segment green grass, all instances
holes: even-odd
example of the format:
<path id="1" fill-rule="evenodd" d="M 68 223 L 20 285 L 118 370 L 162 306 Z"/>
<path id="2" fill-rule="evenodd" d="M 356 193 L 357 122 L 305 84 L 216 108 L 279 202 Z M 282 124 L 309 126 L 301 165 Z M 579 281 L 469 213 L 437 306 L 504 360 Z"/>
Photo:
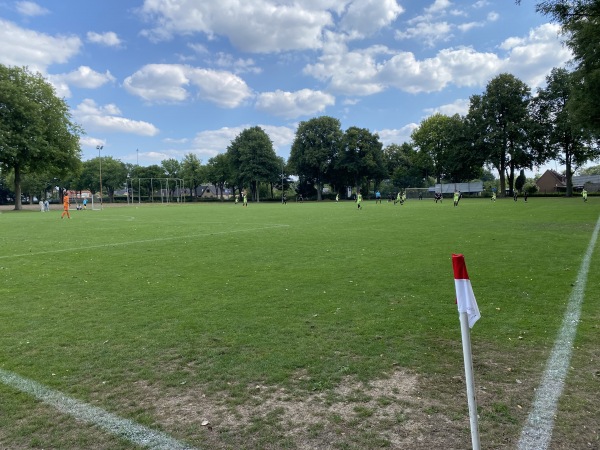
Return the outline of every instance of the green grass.
<path id="1" fill-rule="evenodd" d="M 600 210 L 593 200 L 532 198 L 529 203 L 465 199 L 455 209 L 450 201 L 410 200 L 405 206 L 364 202 L 364 210 L 357 211 L 354 203 L 250 204 L 248 208 L 231 204 L 196 204 L 106 208 L 102 211 L 72 211 L 72 220 L 59 220 L 60 212 L 2 211 L 0 245 L 0 367 L 142 424 L 160 429 L 199 448 L 294 448 L 309 441 L 316 448 L 391 448 L 416 428 L 421 432 L 437 427 L 454 435 L 434 434 L 444 448 L 466 448 L 470 443 L 458 315 L 455 305 L 451 253 L 463 253 L 483 318 L 471 330 L 483 448 L 498 448 L 516 442 L 557 330 Z M 12 448 L 87 448 L 91 439 L 98 448 L 128 448 L 127 444 L 92 427 L 76 428 L 74 419 L 60 416 L 5 386 L 0 386 L 0 443 Z M 573 356 L 582 371 L 597 372 L 597 326 L 584 320 L 577 336 L 590 359 Z M 417 386 L 409 393 L 369 394 L 369 385 L 399 373 L 417 377 Z M 283 411 L 312 402 L 340 408 L 305 424 L 291 423 Z M 598 256 L 593 258 L 584 304 L 585 314 L 598 318 Z M 598 387 L 593 375 L 570 387 L 573 406 L 587 389 Z M 197 425 L 211 411 L 212 432 Z M 431 440 L 413 441 L 407 448 L 427 448 Z M 559 420 L 560 435 L 569 436 L 570 427 Z M 354 390 L 347 392 L 340 388 L 351 382 Z M 375 412 L 390 415 L 382 422 Z"/>

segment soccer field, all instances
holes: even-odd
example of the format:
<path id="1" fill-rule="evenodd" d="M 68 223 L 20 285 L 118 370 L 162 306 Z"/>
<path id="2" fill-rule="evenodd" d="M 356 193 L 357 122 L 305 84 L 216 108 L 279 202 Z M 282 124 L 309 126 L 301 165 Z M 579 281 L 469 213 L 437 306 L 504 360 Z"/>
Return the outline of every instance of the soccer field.
<path id="1" fill-rule="evenodd" d="M 231 204 L 215 203 L 106 207 L 101 211 L 71 211 L 71 219 L 60 219 L 60 211 L 1 211 L 0 298 L 1 341 L 0 364 L 4 379 L 13 375 L 160 433 L 194 449 L 270 449 L 471 448 L 460 331 L 450 254 L 463 253 L 482 317 L 472 329 L 471 336 L 482 448 L 515 448 L 524 425 L 600 213 L 600 200 L 530 198 L 529 202 L 464 198 L 456 208 L 451 201 L 409 200 L 403 205 L 365 201 L 360 211 L 353 202 Z M 556 417 L 552 449 L 599 448 L 597 406 L 600 402 L 599 373 L 600 266 L 597 249 L 592 256 L 569 374 Z M 5 381 L 0 386 L 0 448 L 121 449 L 144 448 L 144 444 L 108 430 L 73 411 L 62 411 Z"/>

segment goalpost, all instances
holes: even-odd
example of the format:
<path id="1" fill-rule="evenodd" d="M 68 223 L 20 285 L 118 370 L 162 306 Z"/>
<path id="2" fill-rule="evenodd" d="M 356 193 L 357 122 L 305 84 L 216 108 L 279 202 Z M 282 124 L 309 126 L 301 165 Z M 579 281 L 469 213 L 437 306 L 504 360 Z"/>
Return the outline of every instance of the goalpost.
<path id="1" fill-rule="evenodd" d="M 419 199 L 434 198 L 434 194 L 433 192 L 429 192 L 429 188 L 406 188 L 405 191 L 407 199 Z"/>
<path id="2" fill-rule="evenodd" d="M 141 203 L 142 197 L 144 197 L 146 202 L 169 203 L 173 202 L 182 203 L 185 201 L 185 191 L 184 180 L 180 178 L 141 178 L 135 177 L 127 179 L 127 199 L 128 203 Z"/>

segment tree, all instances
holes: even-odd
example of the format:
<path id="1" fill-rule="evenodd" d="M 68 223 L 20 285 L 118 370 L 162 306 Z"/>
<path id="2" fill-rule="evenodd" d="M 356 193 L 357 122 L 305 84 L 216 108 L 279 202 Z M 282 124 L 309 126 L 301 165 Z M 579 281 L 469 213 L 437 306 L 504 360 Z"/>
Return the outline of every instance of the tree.
<path id="1" fill-rule="evenodd" d="M 214 157 L 209 159 L 206 168 L 206 179 L 220 190 L 220 199 L 223 200 L 223 194 L 226 183 L 231 178 L 230 167 L 227 154 L 221 153 Z"/>
<path id="2" fill-rule="evenodd" d="M 71 115 L 65 101 L 57 97 L 52 86 L 38 73 L 33 75 L 27 68 L 9 67 L 0 64 L 0 165 L 5 171 L 14 171 L 15 210 L 21 210 L 21 183 L 23 174 L 34 174 L 38 172 L 55 172 L 63 176 L 70 172 L 76 172 L 80 167 L 80 157 L 79 138 L 83 131 L 78 125 L 71 121 Z"/>
<path id="3" fill-rule="evenodd" d="M 275 153 L 272 142 L 269 137 L 263 129 L 257 126 L 242 131 L 230 144 L 227 150 L 230 164 L 233 169 L 240 186 L 249 186 L 254 200 L 259 202 L 259 192 L 258 190 L 260 182 L 271 182 L 276 175 L 279 174 L 279 162 Z"/>
<path id="4" fill-rule="evenodd" d="M 515 170 L 521 168 L 531 168 L 534 161 L 530 152 L 530 144 L 528 132 L 531 125 L 529 119 L 528 107 L 530 99 L 530 88 L 511 74 L 504 73 L 497 76 L 488 83 L 484 94 L 471 96 L 469 112 L 466 119 L 469 127 L 469 131 L 473 137 L 473 150 L 481 153 L 498 171 L 500 181 L 501 195 L 506 193 L 506 178 L 508 177 L 509 195 L 512 195 Z"/>
<path id="5" fill-rule="evenodd" d="M 102 166 L 102 189 L 108 191 L 109 202 L 113 203 L 115 191 L 124 187 L 126 183 L 128 172 L 125 163 L 108 156 L 94 158 L 83 163 L 83 169 L 79 177 L 73 183 L 77 189 L 88 189 L 94 194 L 100 192 L 100 163 Z"/>
<path id="6" fill-rule="evenodd" d="M 444 179 L 453 182 L 467 181 L 476 178 L 481 174 L 484 158 L 480 152 L 473 146 L 469 137 L 467 121 L 457 114 L 450 116 L 443 115 L 438 113 L 424 120 L 419 127 L 413 131 L 411 137 L 415 146 L 429 159 L 432 170 L 431 175 L 434 175 L 438 184 Z"/>
<path id="7" fill-rule="evenodd" d="M 579 171 L 580 175 L 600 175 L 600 165 L 595 165 L 597 166 L 593 166 L 582 169 Z"/>
<path id="8" fill-rule="evenodd" d="M 201 162 L 196 155 L 192 153 L 189 153 L 184 156 L 184 159 L 181 165 L 181 173 L 183 178 L 189 183 L 192 194 L 195 196 L 197 191 L 198 186 L 202 183 L 203 178 L 203 171 L 202 167 Z"/>
<path id="9" fill-rule="evenodd" d="M 546 87 L 538 90 L 538 95 L 532 103 L 532 109 L 544 136 L 544 143 L 552 158 L 558 159 L 561 164 L 565 164 L 566 188 L 566 196 L 571 198 L 573 190 L 572 178 L 576 170 L 585 163 L 600 156 L 600 150 L 597 145 L 593 145 L 590 133 L 580 127 L 573 116 L 572 109 L 568 107 L 572 101 L 573 81 L 575 77 L 563 68 L 555 68 L 546 79 Z"/>
<path id="10" fill-rule="evenodd" d="M 363 181 L 369 184 L 370 180 L 374 180 L 376 184 L 387 177 L 387 173 L 384 156 L 381 143 L 379 137 L 376 133 L 372 133 L 367 129 L 355 127 L 350 127 L 344 134 L 341 151 L 335 165 L 341 179 L 348 185 L 354 185 L 358 192 Z"/>
<path id="11" fill-rule="evenodd" d="M 580 126 L 600 138 L 600 91 L 599 87 L 600 81 L 600 2 L 596 0 L 547 0 L 537 3 L 536 10 L 550 17 L 561 25 L 567 38 L 566 43 L 573 52 L 576 66 L 573 75 L 574 81 L 572 93 L 572 100 L 569 105 L 573 118 Z"/>
<path id="12" fill-rule="evenodd" d="M 328 116 L 323 116 L 307 121 L 300 122 L 291 149 L 289 163 L 291 170 L 304 179 L 312 181 L 316 185 L 318 202 L 322 199 L 322 192 L 324 183 L 330 181 L 335 159 L 339 151 L 343 136 L 339 120 Z"/>
<path id="13" fill-rule="evenodd" d="M 423 187 L 424 181 L 427 177 L 427 173 L 432 173 L 432 170 L 429 159 L 422 165 L 423 159 L 419 153 L 408 143 L 403 143 L 402 145 L 392 144 L 383 149 L 384 156 L 386 163 L 389 178 L 392 180 L 394 186 L 398 188 L 415 187 Z"/>

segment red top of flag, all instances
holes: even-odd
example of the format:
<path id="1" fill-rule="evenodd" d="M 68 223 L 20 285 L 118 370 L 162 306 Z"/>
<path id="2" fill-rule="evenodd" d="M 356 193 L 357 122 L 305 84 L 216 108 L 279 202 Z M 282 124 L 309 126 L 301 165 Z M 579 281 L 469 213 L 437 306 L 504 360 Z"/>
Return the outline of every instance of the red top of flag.
<path id="1" fill-rule="evenodd" d="M 454 279 L 469 279 L 469 278 L 463 254 L 452 254 L 452 259 L 454 274 Z"/>

